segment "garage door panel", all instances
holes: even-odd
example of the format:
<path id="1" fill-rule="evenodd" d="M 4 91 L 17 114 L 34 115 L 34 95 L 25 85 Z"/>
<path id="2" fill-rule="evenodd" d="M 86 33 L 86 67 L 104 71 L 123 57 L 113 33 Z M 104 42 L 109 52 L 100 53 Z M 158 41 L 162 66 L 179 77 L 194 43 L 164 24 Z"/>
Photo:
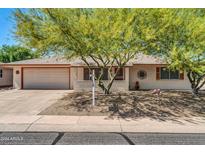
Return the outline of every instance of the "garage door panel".
<path id="1" fill-rule="evenodd" d="M 69 89 L 69 68 L 24 68 L 24 89 Z"/>

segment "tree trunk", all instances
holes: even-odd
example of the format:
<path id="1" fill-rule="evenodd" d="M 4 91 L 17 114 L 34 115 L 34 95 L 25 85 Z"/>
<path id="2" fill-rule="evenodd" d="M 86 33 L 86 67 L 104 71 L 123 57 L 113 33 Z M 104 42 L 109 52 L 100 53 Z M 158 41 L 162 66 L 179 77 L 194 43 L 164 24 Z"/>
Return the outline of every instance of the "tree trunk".
<path id="1" fill-rule="evenodd" d="M 189 80 L 191 84 L 192 92 L 193 95 L 196 96 L 198 95 L 199 91 L 203 86 L 204 84 L 205 86 L 205 81 L 202 82 L 202 81 L 204 77 L 204 75 L 201 76 L 196 73 L 192 72 L 188 72 L 187 75 Z"/>
<path id="2" fill-rule="evenodd" d="M 110 94 L 110 90 L 117 75 L 119 71 L 120 67 L 118 67 L 114 75 L 111 79 L 107 86 L 107 89 L 106 94 Z"/>
<path id="3" fill-rule="evenodd" d="M 108 85 L 107 86 L 107 94 L 110 94 L 110 90 L 113 84 L 115 78 L 112 78 Z"/>
<path id="4" fill-rule="evenodd" d="M 100 80 L 98 80 L 98 86 L 103 90 L 104 94 L 110 94 L 110 90 L 111 86 L 109 83 L 106 87 L 105 84 Z"/>
<path id="5" fill-rule="evenodd" d="M 109 82 L 106 86 L 101 79 L 102 75 L 101 73 L 100 76 L 98 79 L 98 86 L 103 90 L 104 94 L 110 94 L 110 90 L 112 86 L 116 76 L 119 70 L 119 68 L 118 68 L 115 73 L 113 77 L 112 77 L 110 81 L 109 79 Z"/>
<path id="6" fill-rule="evenodd" d="M 197 96 L 199 91 L 199 89 L 195 87 L 193 88 L 192 89 L 192 94 L 195 96 Z"/>
<path id="7" fill-rule="evenodd" d="M 98 80 L 98 86 L 103 90 L 104 94 L 109 94 L 109 91 L 106 87 L 104 83 L 100 80 Z"/>

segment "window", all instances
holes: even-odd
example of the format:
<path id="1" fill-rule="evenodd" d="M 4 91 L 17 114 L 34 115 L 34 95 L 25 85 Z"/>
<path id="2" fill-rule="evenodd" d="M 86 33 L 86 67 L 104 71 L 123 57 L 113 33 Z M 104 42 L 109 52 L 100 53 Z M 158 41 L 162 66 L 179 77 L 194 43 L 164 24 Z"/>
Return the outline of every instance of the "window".
<path id="1" fill-rule="evenodd" d="M 170 71 L 170 79 L 179 79 L 179 71 Z"/>
<path id="2" fill-rule="evenodd" d="M 88 68 L 84 68 L 84 80 L 91 80 L 90 75 L 91 74 L 93 73 L 91 72 L 90 72 Z M 102 80 L 108 80 L 108 69 L 104 69 L 103 71 Z M 98 78 L 101 73 L 100 71 L 102 70 L 99 68 L 93 68 L 95 72 L 95 76 Z"/>
<path id="3" fill-rule="evenodd" d="M 106 68 L 107 69 L 103 69 L 102 81 L 103 80 L 108 80 L 108 69 Z M 101 69 L 99 68 L 94 68 L 95 72 L 95 76 L 98 78 L 99 77 L 101 73 Z"/>
<path id="4" fill-rule="evenodd" d="M 169 79 L 169 70 L 167 68 L 163 67 L 161 69 L 161 74 L 160 72 L 161 76 L 160 75 L 161 79 Z"/>
<path id="5" fill-rule="evenodd" d="M 3 71 L 4 70 L 0 69 L 0 78 L 3 78 Z"/>
<path id="6" fill-rule="evenodd" d="M 142 70 L 138 71 L 138 75 L 137 73 L 139 79 L 144 79 L 148 76 L 147 75 L 146 71 Z"/>
<path id="7" fill-rule="evenodd" d="M 179 71 L 172 71 L 168 69 L 165 67 L 161 67 L 160 72 L 160 79 L 179 79 Z"/>
<path id="8" fill-rule="evenodd" d="M 123 80 L 124 78 L 124 72 L 123 68 L 120 68 L 116 76 L 115 80 Z M 115 73 L 117 70 L 117 68 L 115 68 Z"/>

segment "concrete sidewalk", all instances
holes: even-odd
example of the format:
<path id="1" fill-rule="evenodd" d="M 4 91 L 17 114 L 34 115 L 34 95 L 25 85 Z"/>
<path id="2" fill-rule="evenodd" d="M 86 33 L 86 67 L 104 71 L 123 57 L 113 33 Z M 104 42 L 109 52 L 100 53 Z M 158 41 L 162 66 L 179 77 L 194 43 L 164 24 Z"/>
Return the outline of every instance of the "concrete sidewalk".
<path id="1" fill-rule="evenodd" d="M 0 131 L 3 132 L 143 132 L 166 133 L 205 133 L 205 118 L 200 118 L 200 117 L 192 119 L 192 121 L 184 121 L 176 122 L 168 121 L 164 122 L 145 118 L 135 120 L 131 119 L 123 119 L 115 117 L 111 118 L 103 116 L 29 116 L 5 115 L 0 117 Z"/>

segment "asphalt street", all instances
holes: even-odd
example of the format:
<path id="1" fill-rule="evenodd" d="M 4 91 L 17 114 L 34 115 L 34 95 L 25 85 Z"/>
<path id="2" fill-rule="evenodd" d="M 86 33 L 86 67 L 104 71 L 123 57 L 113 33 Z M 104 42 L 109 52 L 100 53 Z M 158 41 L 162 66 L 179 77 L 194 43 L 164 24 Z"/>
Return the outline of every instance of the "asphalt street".
<path id="1" fill-rule="evenodd" d="M 52 132 L 32 133 L 28 132 L 22 133 L 12 133 L 8 132 L 8 133 L 4 132 L 0 133 L 0 145 L 11 145 L 9 144 L 16 145 L 205 145 L 205 134 L 184 134 L 152 133 L 66 133 L 62 132 L 58 133 Z"/>

